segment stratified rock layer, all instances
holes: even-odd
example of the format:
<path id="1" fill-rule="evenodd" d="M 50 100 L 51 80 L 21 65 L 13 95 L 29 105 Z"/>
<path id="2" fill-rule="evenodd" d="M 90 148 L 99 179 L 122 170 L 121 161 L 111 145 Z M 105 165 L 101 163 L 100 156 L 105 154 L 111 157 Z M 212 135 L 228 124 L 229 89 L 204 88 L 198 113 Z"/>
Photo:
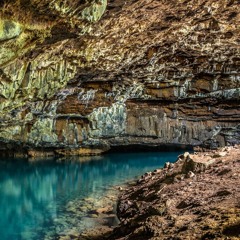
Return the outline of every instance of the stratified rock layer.
<path id="1" fill-rule="evenodd" d="M 154 1 L 147 0 L 131 1 L 121 1 L 92 0 L 80 1 L 47 0 L 41 1 L 35 0 L 7 1 L 1 1 L 0 20 L 0 138 L 1 143 L 0 150 L 13 152 L 24 151 L 30 151 L 31 155 L 42 155 L 41 151 L 46 151 L 50 154 L 91 154 L 103 152 L 114 146 L 134 144 L 157 145 L 183 145 L 211 147 L 230 145 L 240 142 L 240 75 L 239 71 L 240 57 L 239 0 L 229 0 L 217 1 L 213 0 L 199 1 L 188 0 Z"/>

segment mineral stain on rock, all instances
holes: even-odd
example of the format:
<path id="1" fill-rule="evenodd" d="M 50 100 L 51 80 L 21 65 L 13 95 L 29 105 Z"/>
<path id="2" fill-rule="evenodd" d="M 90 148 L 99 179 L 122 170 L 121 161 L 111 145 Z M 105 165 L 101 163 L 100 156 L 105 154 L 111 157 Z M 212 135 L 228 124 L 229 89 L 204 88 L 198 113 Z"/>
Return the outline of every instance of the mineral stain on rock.
<path id="1" fill-rule="evenodd" d="M 21 28 L 19 24 L 8 20 L 1 20 L 0 23 L 0 41 L 8 40 L 12 38 L 14 38 L 20 35 L 21 31 Z"/>

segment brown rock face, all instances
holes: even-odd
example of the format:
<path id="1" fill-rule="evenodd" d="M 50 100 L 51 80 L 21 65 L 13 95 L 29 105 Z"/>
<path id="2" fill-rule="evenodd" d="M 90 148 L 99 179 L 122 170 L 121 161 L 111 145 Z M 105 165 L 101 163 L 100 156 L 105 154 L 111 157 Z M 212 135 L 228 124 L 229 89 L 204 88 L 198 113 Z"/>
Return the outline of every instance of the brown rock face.
<path id="1" fill-rule="evenodd" d="M 228 239 L 237 240 L 240 236 L 240 207 L 239 203 L 240 192 L 239 186 L 240 148 L 230 148 L 232 147 L 213 152 L 199 153 L 195 155 L 184 154 L 180 156 L 177 162 L 173 164 L 167 163 L 164 169 L 160 169 L 144 174 L 138 182 L 124 191 L 119 198 L 118 211 L 118 215 L 121 221 L 119 226 L 115 228 L 111 235 L 105 238 L 113 240 L 139 240 L 144 239 L 159 240 L 176 239 L 180 240 L 203 239 Z"/>
<path id="2" fill-rule="evenodd" d="M 5 0 L 1 3 L 0 18 L 0 130 L 1 151 L 19 148 L 29 150 L 46 148 L 50 151 L 83 153 L 82 148 L 90 148 L 91 155 L 94 149 L 108 149 L 112 146 L 132 144 L 161 145 L 165 144 L 213 147 L 231 145 L 240 142 L 240 57 L 239 0 L 207 1 L 180 0 L 162 1 L 141 0 L 137 1 L 97 1 L 91 0 L 83 1 L 43 0 L 9 1 Z"/>

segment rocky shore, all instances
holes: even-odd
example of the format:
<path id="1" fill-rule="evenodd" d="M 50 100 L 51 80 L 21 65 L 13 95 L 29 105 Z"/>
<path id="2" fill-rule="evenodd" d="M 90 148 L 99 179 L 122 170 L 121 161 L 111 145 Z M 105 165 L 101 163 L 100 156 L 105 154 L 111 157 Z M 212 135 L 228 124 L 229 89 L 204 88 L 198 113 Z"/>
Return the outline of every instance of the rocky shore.
<path id="1" fill-rule="evenodd" d="M 100 239 L 143 240 L 150 239 L 154 240 L 167 239 L 190 239 L 240 239 L 240 146 L 234 147 L 226 147 L 218 150 L 206 152 L 199 152 L 192 154 L 187 153 L 180 155 L 176 163 L 166 163 L 164 169 L 156 169 L 155 171 L 146 173 L 134 184 L 123 191 L 119 198 L 117 212 L 120 222 L 119 226 L 112 230 L 108 228 L 101 228 L 84 234 L 85 239 Z"/>
<path id="2" fill-rule="evenodd" d="M 106 233 L 110 233 L 112 230 L 111 226 L 116 226 L 118 222 L 115 209 L 116 209 L 117 195 L 118 191 L 117 188 L 112 188 L 107 192 L 106 196 L 97 199 L 93 197 L 91 198 L 86 198 L 81 201 L 78 200 L 69 202 L 66 207 L 65 213 L 61 220 L 60 218 L 56 224 L 56 228 L 66 228 L 65 233 L 58 234 L 54 234 L 50 232 L 44 236 L 44 240 L 49 240 L 56 239 L 61 240 L 82 239 L 80 240 L 89 239 L 93 239 L 96 235 L 98 238 L 100 233 L 106 235 Z M 80 236 L 79 229 L 89 229 L 89 226 L 95 226 L 96 230 L 92 229 L 89 231 L 87 230 L 82 232 Z M 71 228 L 71 225 L 76 226 Z"/>

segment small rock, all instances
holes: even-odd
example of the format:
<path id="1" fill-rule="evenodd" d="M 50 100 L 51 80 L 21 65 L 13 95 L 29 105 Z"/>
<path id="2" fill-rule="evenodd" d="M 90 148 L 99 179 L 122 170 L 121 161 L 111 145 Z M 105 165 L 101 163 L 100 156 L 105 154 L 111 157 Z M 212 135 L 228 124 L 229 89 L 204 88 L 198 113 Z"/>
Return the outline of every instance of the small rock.
<path id="1" fill-rule="evenodd" d="M 155 169 L 153 172 L 153 174 L 157 174 L 162 172 L 162 170 L 160 169 Z"/>
<path id="2" fill-rule="evenodd" d="M 146 172 L 144 175 L 144 177 L 147 177 L 152 175 L 152 173 L 150 172 Z"/>
<path id="3" fill-rule="evenodd" d="M 100 208 L 96 210 L 96 213 L 99 214 L 112 212 L 112 208 L 110 207 L 102 207 L 104 208 Z"/>
<path id="4" fill-rule="evenodd" d="M 178 159 L 180 160 L 184 160 L 184 161 L 188 159 L 190 155 L 189 152 L 185 152 L 185 153 L 179 156 Z"/>
<path id="5" fill-rule="evenodd" d="M 137 184 L 141 184 L 144 180 L 145 179 L 141 178 L 137 181 Z"/>
<path id="6" fill-rule="evenodd" d="M 174 164 L 172 163 L 169 164 L 169 169 L 172 169 L 174 166 Z"/>
<path id="7" fill-rule="evenodd" d="M 165 168 L 169 169 L 170 163 L 171 162 L 166 162 L 164 166 L 164 168 Z"/>
<path id="8" fill-rule="evenodd" d="M 122 212 L 128 210 L 133 204 L 131 201 L 127 200 L 128 201 L 124 201 L 120 207 L 122 209 L 120 209 Z"/>
<path id="9" fill-rule="evenodd" d="M 59 240 L 71 240 L 71 237 L 69 236 L 60 236 Z"/>
<path id="10" fill-rule="evenodd" d="M 217 152 L 219 153 L 215 153 L 213 156 L 213 158 L 217 158 L 226 156 L 227 154 L 227 152 Z"/>
<path id="11" fill-rule="evenodd" d="M 174 201 L 172 199 L 168 199 L 165 204 L 166 204 L 166 207 L 169 208 L 174 205 Z"/>
<path id="12" fill-rule="evenodd" d="M 219 152 L 219 154 L 222 158 L 223 157 L 227 155 L 227 152 Z"/>
<path id="13" fill-rule="evenodd" d="M 187 174 L 187 178 L 192 178 L 196 175 L 191 171 L 189 171 Z"/>

